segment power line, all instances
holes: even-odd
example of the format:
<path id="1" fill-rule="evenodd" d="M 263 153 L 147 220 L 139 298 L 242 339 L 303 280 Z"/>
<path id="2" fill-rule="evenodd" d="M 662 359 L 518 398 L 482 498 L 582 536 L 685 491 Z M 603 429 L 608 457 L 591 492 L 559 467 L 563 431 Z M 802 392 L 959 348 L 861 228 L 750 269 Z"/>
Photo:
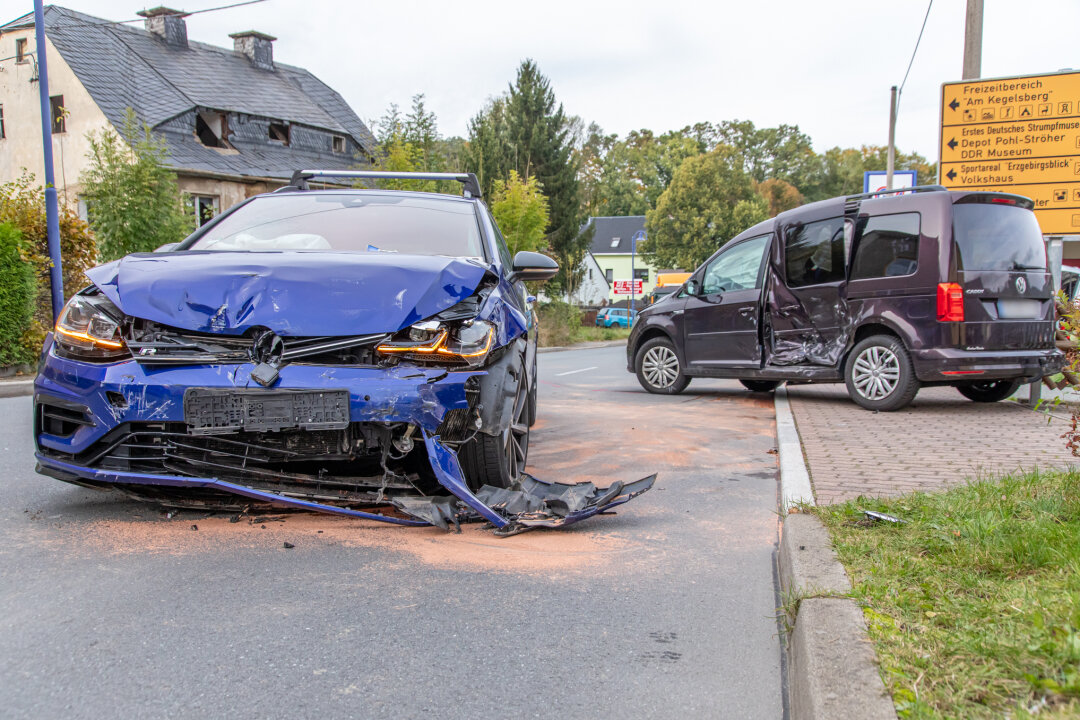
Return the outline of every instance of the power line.
<path id="1" fill-rule="evenodd" d="M 908 66 L 898 92 L 897 99 L 897 112 L 898 114 L 900 98 L 907 80 L 923 36 L 930 12 L 933 4 L 933 0 L 929 0 L 928 7 Z"/>
<path id="2" fill-rule="evenodd" d="M 58 23 L 58 27 L 62 27 L 75 25 L 90 26 L 98 26 L 121 25 L 141 23 L 146 20 L 141 17 L 129 20 L 119 21 L 103 20 L 94 22 L 71 17 L 64 17 L 62 22 Z M 185 15 L 193 15 L 229 9 L 237 7 L 265 2 L 268 0 L 243 0 L 243 1 L 221 6 L 206 8 L 189 12 L 183 13 Z"/>

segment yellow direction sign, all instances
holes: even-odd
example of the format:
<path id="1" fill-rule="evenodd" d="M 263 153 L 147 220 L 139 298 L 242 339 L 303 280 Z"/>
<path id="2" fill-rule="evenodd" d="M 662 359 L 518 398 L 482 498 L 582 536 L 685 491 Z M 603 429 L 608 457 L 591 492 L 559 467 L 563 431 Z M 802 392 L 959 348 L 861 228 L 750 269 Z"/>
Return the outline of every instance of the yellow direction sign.
<path id="1" fill-rule="evenodd" d="M 942 185 L 953 190 L 995 190 L 1027 196 L 1035 202 L 1035 211 L 1045 235 L 1080 234 L 1080 71 L 1011 78 L 943 83 L 942 90 L 939 178 Z"/>

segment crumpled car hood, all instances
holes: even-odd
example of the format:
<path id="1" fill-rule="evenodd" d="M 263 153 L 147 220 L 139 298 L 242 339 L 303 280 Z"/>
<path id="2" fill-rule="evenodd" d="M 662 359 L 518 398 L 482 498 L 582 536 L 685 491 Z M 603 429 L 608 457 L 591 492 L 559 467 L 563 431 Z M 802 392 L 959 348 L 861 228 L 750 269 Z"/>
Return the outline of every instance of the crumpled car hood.
<path id="1" fill-rule="evenodd" d="M 267 327 L 279 335 L 298 337 L 350 335 L 396 331 L 452 306 L 475 292 L 487 270 L 478 262 L 459 258 L 397 254 L 300 252 L 185 252 L 136 254 L 86 271 L 91 281 L 127 315 L 191 331 L 238 335 L 255 326 Z"/>

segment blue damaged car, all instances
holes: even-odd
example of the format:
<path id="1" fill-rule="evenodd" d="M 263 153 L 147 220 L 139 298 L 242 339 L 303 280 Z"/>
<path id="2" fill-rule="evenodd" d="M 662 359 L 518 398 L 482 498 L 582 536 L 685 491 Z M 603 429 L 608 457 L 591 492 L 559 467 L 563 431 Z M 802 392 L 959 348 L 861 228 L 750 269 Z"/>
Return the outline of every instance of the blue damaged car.
<path id="1" fill-rule="evenodd" d="M 370 181 L 387 173 L 300 171 L 287 188 L 249 199 L 222 214 L 174 247 L 129 256 L 88 271 L 92 285 L 71 298 L 46 341 L 34 399 L 38 471 L 53 478 L 185 507 L 236 508 L 262 503 L 314 509 L 405 524 L 456 525 L 460 520 L 485 519 L 506 535 L 529 527 L 565 525 L 622 503 L 651 486 L 652 478 L 599 490 L 590 484 L 544 483 L 524 473 L 537 403 L 537 322 L 524 281 L 548 280 L 559 268 L 549 257 L 528 251 L 511 256 L 471 174 L 412 174 L 407 177 L 461 181 L 464 196 L 363 189 L 310 189 L 307 181 L 331 176 Z"/>

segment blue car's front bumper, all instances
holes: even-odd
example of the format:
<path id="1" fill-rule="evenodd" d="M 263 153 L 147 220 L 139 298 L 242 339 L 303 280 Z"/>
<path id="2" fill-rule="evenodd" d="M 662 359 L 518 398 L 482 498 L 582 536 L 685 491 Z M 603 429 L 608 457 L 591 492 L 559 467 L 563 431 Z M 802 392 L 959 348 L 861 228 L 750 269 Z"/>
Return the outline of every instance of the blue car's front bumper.
<path id="1" fill-rule="evenodd" d="M 571 485 L 537 484 L 528 499 L 528 512 L 515 511 L 515 503 L 500 495 L 497 508 L 484 503 L 478 495 L 492 497 L 490 492 L 474 493 L 467 484 L 454 450 L 439 436 L 450 411 L 470 412 L 469 380 L 485 371 L 450 372 L 445 369 L 400 365 L 391 368 L 289 364 L 280 369 L 280 378 L 272 390 L 348 390 L 350 423 L 414 426 L 425 445 L 432 476 L 453 497 L 395 498 L 391 492 L 381 505 L 396 505 L 402 516 L 358 509 L 356 503 L 337 503 L 302 493 L 276 491 L 272 484 L 249 482 L 211 471 L 174 473 L 166 462 L 161 468 L 133 467 L 115 459 L 112 448 L 135 427 L 143 436 L 159 432 L 186 444 L 184 394 L 190 388 L 261 390 L 250 378 L 251 365 L 144 366 L 133 360 L 109 364 L 86 363 L 55 356 L 48 341 L 42 369 L 35 382 L 36 441 L 39 471 L 55 478 L 96 485 L 145 486 L 210 490 L 276 504 L 410 525 L 448 525 L 462 519 L 484 518 L 498 528 L 569 524 L 617 505 L 650 487 L 653 482 L 631 484 L 624 492 L 573 493 L 572 507 L 565 507 Z M 42 421 L 43 407 L 71 421 L 57 425 Z M 557 512 L 547 512 L 547 502 L 536 505 L 536 498 L 551 500 Z M 49 433 L 48 429 L 63 428 L 63 433 Z"/>

